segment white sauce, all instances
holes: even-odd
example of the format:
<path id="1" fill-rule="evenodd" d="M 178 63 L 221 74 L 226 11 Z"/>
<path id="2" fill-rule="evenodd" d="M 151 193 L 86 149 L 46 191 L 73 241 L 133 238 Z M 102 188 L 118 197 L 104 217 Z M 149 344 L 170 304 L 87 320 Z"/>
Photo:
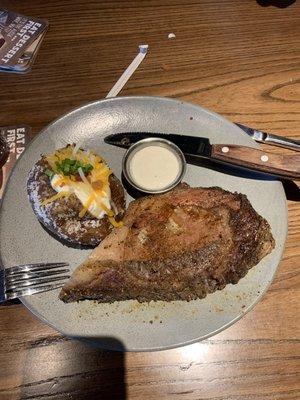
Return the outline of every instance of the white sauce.
<path id="1" fill-rule="evenodd" d="M 147 190 L 161 190 L 167 187 L 175 181 L 180 172 L 180 163 L 176 155 L 172 150 L 158 145 L 150 145 L 135 152 L 130 160 L 129 171 L 132 179 L 137 186 Z"/>
<path id="2" fill-rule="evenodd" d="M 57 185 L 57 181 L 61 179 L 61 175 L 55 174 L 51 180 L 51 185 L 53 189 L 57 192 L 62 192 L 62 191 L 70 193 L 74 193 L 84 207 L 86 205 L 90 197 L 93 192 L 91 187 L 87 186 L 84 182 L 74 182 L 70 185 L 63 185 L 61 186 Z M 95 217 L 99 219 L 103 218 L 107 213 L 101 208 L 100 204 L 102 203 L 109 209 L 111 209 L 110 201 L 111 197 L 110 189 L 108 189 L 108 192 L 102 194 L 102 196 L 97 195 L 97 201 L 94 199 L 88 207 L 88 211 Z"/>

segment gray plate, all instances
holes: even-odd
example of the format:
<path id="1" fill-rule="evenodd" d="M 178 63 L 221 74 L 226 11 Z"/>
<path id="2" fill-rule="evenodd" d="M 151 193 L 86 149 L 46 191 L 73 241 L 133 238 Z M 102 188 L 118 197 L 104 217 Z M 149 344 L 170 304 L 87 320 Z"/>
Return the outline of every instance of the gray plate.
<path id="1" fill-rule="evenodd" d="M 24 298 L 21 301 L 38 317 L 66 335 L 83 339 L 97 341 L 101 347 L 118 348 L 113 339 L 119 340 L 127 351 L 142 351 L 166 349 L 188 344 L 211 336 L 224 329 L 239 319 L 257 303 L 272 281 L 283 251 L 287 230 L 287 216 L 285 196 L 281 183 L 275 180 L 262 180 L 228 175 L 201 167 L 188 165 L 185 181 L 194 186 L 218 186 L 231 191 L 236 191 L 246 194 L 257 212 L 264 216 L 270 224 L 276 243 L 276 248 L 255 267 L 236 285 L 227 285 L 225 289 L 210 295 L 205 299 L 188 302 L 150 302 L 150 304 L 140 304 L 135 301 L 128 301 L 111 304 L 99 304 L 89 301 L 71 304 L 65 304 L 58 299 L 58 290 Z M 213 143 L 227 143 L 258 147 L 256 143 L 237 127 L 220 116 L 194 105 L 171 99 L 151 97 L 126 97 L 100 101 L 84 106 L 67 114 L 46 127 L 35 139 L 20 159 L 13 171 L 4 198 L 0 218 L 0 251 L 4 267 L 31 262 L 46 262 L 68 261 L 73 269 L 88 256 L 90 250 L 77 250 L 66 247 L 51 237 L 43 230 L 33 213 L 26 194 L 26 182 L 28 171 L 41 155 L 72 142 L 83 141 L 85 147 L 95 148 L 107 161 L 118 177 L 121 173 L 121 162 L 124 150 L 107 145 L 102 141 L 105 135 L 125 131 L 147 131 L 208 136 Z"/>

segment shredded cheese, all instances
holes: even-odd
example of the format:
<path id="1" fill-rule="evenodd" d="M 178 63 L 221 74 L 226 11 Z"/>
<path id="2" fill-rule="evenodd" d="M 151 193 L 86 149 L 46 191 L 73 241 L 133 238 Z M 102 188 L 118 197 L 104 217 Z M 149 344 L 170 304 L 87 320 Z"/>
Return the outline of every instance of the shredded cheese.
<path id="1" fill-rule="evenodd" d="M 88 210 L 94 199 L 94 195 L 92 194 L 91 194 L 88 199 L 86 203 L 85 203 L 83 208 L 79 214 L 79 217 L 82 218 L 83 218 L 86 213 Z"/>
<path id="2" fill-rule="evenodd" d="M 117 222 L 114 217 L 109 217 L 109 220 L 112 225 L 117 228 L 119 228 L 123 226 L 123 224 L 124 226 L 123 221 L 121 221 Z"/>
<path id="3" fill-rule="evenodd" d="M 84 174 L 81 168 L 80 169 L 79 167 L 78 172 L 82 180 L 91 190 L 94 194 L 95 199 L 96 201 L 99 205 L 105 212 L 107 215 L 111 217 L 115 215 L 114 214 L 113 211 L 107 208 L 103 203 L 104 202 L 99 202 L 97 196 L 97 192 L 92 186 Z"/>
<path id="4" fill-rule="evenodd" d="M 116 208 L 111 209 L 105 204 L 104 204 L 102 199 L 110 196 L 110 191 L 109 178 L 112 172 L 103 159 L 93 151 L 89 150 L 82 150 L 80 147 L 80 142 L 75 145 L 67 146 L 66 148 L 55 151 L 55 153 L 46 156 L 46 159 L 56 176 L 55 187 L 61 187 L 60 191 L 55 195 L 50 198 L 43 201 L 42 205 L 48 204 L 62 197 L 67 196 L 79 190 L 78 185 L 79 183 L 74 175 L 64 176 L 57 168 L 57 164 L 68 158 L 73 160 L 77 160 L 85 164 L 91 164 L 93 168 L 86 177 L 81 167 L 77 170 L 82 182 L 80 184 L 80 185 L 84 184 L 89 196 L 86 202 L 82 203 L 83 207 L 79 214 L 79 218 L 83 218 L 93 205 L 96 201 L 98 209 L 101 209 L 108 217 L 111 224 L 115 227 L 121 227 L 124 223 L 115 221 L 115 216 L 117 212 Z M 98 189 L 97 184 L 93 186 L 94 182 L 98 182 Z"/>
<path id="5" fill-rule="evenodd" d="M 64 177 L 65 176 L 60 176 L 56 181 L 56 185 L 59 186 L 62 184 L 64 185 L 68 185 L 70 183 L 68 178 Z"/>
<path id="6" fill-rule="evenodd" d="M 42 202 L 41 205 L 44 206 L 60 198 L 69 196 L 71 194 L 68 192 L 64 192 L 62 191 L 47 199 Z"/>
<path id="7" fill-rule="evenodd" d="M 103 203 L 104 202 L 100 202 L 100 207 L 105 211 L 107 215 L 111 217 L 115 215 L 114 214 L 113 211 L 107 208 Z"/>

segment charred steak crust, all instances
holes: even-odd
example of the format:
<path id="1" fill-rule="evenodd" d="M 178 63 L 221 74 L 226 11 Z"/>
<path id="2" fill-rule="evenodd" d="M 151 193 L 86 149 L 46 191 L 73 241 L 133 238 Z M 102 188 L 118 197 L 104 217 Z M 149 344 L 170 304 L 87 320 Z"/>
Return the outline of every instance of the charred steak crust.
<path id="1" fill-rule="evenodd" d="M 44 206 L 40 205 L 42 201 L 55 195 L 56 191 L 52 187 L 49 181 L 49 177 L 45 174 L 45 170 L 51 167 L 43 156 L 33 167 L 28 175 L 27 186 L 28 196 L 34 212 L 39 221 L 57 238 L 71 245 L 96 246 L 112 231 L 112 226 L 106 216 L 100 220 L 92 216 L 88 211 L 83 218 L 79 218 L 79 214 L 82 209 L 82 204 L 74 194 L 57 200 Z M 124 190 L 122 185 L 116 176 L 112 174 L 109 179 L 111 191 L 111 198 L 115 208 L 118 212 L 116 216 L 116 220 L 120 220 L 124 214 L 125 206 L 125 199 Z"/>
<path id="2" fill-rule="evenodd" d="M 175 300 L 191 300 L 204 297 L 209 293 L 222 289 L 229 283 L 235 284 L 254 266 L 274 248 L 275 243 L 268 222 L 256 213 L 245 195 L 228 192 L 219 188 L 189 188 L 186 184 L 164 195 L 146 197 L 132 202 L 127 211 L 124 220 L 127 229 L 125 241 L 116 242 L 116 247 L 122 247 L 122 262 L 109 259 L 98 259 L 92 256 L 77 269 L 70 281 L 61 291 L 60 298 L 67 303 L 83 299 L 95 299 L 101 302 L 111 302 L 130 299 L 136 299 L 141 302 L 160 300 L 170 301 Z M 179 231 L 176 224 L 169 226 L 170 216 L 175 219 L 175 215 L 180 226 L 181 217 L 190 224 L 197 221 L 186 234 Z M 194 240 L 184 243 L 188 236 L 192 236 Z M 198 225 L 199 232 L 194 232 Z M 141 236 L 144 229 L 147 233 Z M 166 229 L 170 231 L 165 236 Z"/>

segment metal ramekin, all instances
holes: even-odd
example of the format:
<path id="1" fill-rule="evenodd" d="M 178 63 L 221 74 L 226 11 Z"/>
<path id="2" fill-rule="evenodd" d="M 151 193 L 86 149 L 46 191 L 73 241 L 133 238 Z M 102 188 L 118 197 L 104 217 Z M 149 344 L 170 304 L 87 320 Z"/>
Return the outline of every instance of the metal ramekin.
<path id="1" fill-rule="evenodd" d="M 184 155 L 178 146 L 171 142 L 165 139 L 155 138 L 150 137 L 139 141 L 132 145 L 126 152 L 123 158 L 122 165 L 123 170 L 123 174 L 128 183 L 135 189 L 143 193 L 151 194 L 155 194 L 164 193 L 172 189 L 180 183 L 186 171 L 186 161 Z M 133 180 L 131 176 L 129 167 L 131 158 L 136 152 L 142 148 L 146 147 L 154 144 L 170 149 L 177 157 L 180 167 L 180 171 L 177 177 L 173 183 L 162 189 L 156 190 L 152 190 L 141 187 Z"/>

